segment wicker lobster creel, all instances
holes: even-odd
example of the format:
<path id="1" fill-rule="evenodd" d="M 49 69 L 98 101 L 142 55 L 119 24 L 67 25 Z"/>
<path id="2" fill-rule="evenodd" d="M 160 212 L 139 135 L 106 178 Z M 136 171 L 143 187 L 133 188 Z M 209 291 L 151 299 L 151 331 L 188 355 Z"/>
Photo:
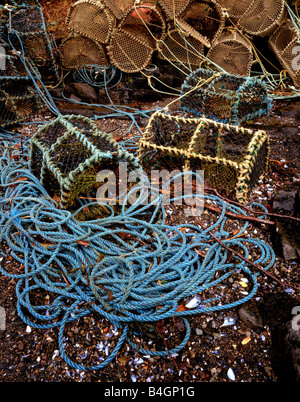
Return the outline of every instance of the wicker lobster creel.
<path id="1" fill-rule="evenodd" d="M 268 164 L 269 142 L 268 135 L 263 131 L 255 131 L 202 118 L 196 118 L 190 119 L 157 111 L 151 117 L 139 145 L 139 157 L 142 165 L 146 170 L 148 167 L 171 170 L 178 169 L 195 171 L 204 170 L 204 180 L 210 185 L 219 189 L 225 190 L 236 197 L 239 202 L 245 203 L 250 190 L 256 186 L 258 181 L 264 173 Z"/>
<path id="2" fill-rule="evenodd" d="M 158 0 L 158 3 L 162 8 L 166 16 L 167 20 L 172 21 L 182 13 L 191 2 L 193 0 Z"/>
<path id="3" fill-rule="evenodd" d="M 234 21 L 236 21 L 240 18 L 241 18 L 248 8 L 252 2 L 252 0 L 218 0 L 218 2 L 227 13 L 230 18 Z"/>
<path id="4" fill-rule="evenodd" d="M 192 0 L 183 12 L 176 19 L 177 25 L 183 30 L 203 43 L 205 46 L 210 47 L 216 38 L 219 36 L 223 29 L 225 24 L 225 15 L 221 6 L 215 0 Z"/>
<path id="5" fill-rule="evenodd" d="M 106 6 L 101 1 L 91 0 L 80 0 L 72 5 L 68 13 L 66 22 L 69 30 L 70 30 L 74 33 L 84 36 L 104 44 L 108 43 L 112 31 L 116 24 L 116 18 Z"/>
<path id="6" fill-rule="evenodd" d="M 73 35 L 68 38 L 62 43 L 60 48 L 61 58 L 61 62 L 64 68 L 71 69 L 77 69 L 84 66 L 89 65 L 107 65 L 107 58 L 103 46 L 89 38 L 79 35 L 73 36 Z"/>
<path id="7" fill-rule="evenodd" d="M 113 30 L 108 48 L 108 53 L 110 62 L 122 71 L 128 73 L 132 73 L 141 71 L 145 69 L 151 61 L 153 53 L 157 44 L 148 33 L 142 32 L 140 30 L 128 27 L 123 28 L 117 28 Z"/>
<path id="8" fill-rule="evenodd" d="M 245 12 L 237 22 L 238 26 L 247 33 L 251 35 L 264 37 L 272 33 L 282 22 L 285 16 L 285 0 L 253 0 Z"/>
<path id="9" fill-rule="evenodd" d="M 31 139 L 30 164 L 32 173 L 37 177 L 51 196 L 55 195 L 60 198 L 60 204 L 62 208 L 67 208 L 72 206 L 76 202 L 76 198 L 87 193 L 96 191 L 94 187 L 97 183 L 97 174 L 103 170 L 109 170 L 114 171 L 119 169 L 119 161 L 127 162 L 131 169 L 135 169 L 139 167 L 139 162 L 137 158 L 118 145 L 111 135 L 99 131 L 95 123 L 91 120 L 83 116 L 67 115 L 69 116 L 60 116 L 41 127 Z"/>
<path id="10" fill-rule="evenodd" d="M 268 115 L 272 107 L 272 102 L 268 95 L 266 86 L 259 78 L 249 77 L 239 77 L 231 75 L 227 73 L 219 73 L 201 68 L 199 68 L 188 77 L 182 85 L 181 92 L 180 108 L 185 111 L 201 117 L 201 116 L 232 125 L 239 125 L 243 122 L 262 116 L 264 114 Z"/>
<path id="11" fill-rule="evenodd" d="M 213 62 L 222 68 L 227 72 L 233 75 L 244 76 L 249 76 L 253 61 L 252 44 L 241 34 L 235 30 L 225 30 L 219 37 L 209 50 L 207 57 Z"/>
<path id="12" fill-rule="evenodd" d="M 294 84 L 296 88 L 300 88 L 300 65 L 299 58 L 300 44 L 299 40 L 300 38 L 300 31 L 294 25 L 291 20 L 287 19 L 271 36 L 269 39 L 269 44 L 272 50 L 273 50 L 284 69 L 286 69 L 292 79 Z"/>

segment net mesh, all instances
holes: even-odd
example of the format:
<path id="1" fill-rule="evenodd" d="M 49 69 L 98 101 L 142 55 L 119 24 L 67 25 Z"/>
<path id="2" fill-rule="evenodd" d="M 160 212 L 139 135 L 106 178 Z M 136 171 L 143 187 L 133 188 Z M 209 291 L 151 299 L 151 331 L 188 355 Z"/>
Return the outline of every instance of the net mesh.
<path id="1" fill-rule="evenodd" d="M 0 126 L 3 127 L 14 125 L 25 121 L 39 114 L 42 110 L 42 105 L 39 98 L 29 86 L 25 85 L 18 85 L 18 87 L 12 86 L 1 87 L 0 92 Z"/>
<path id="2" fill-rule="evenodd" d="M 253 35 L 264 36 L 268 35 L 276 28 L 280 25 L 284 17 L 285 13 L 285 0 L 253 0 L 248 8 L 238 21 L 238 25 L 247 33 Z"/>
<path id="3" fill-rule="evenodd" d="M 114 15 L 117 19 L 122 19 L 123 15 L 123 14 L 128 7 L 132 6 L 132 5 L 134 2 L 134 0 L 103 0 L 104 3 Z"/>
<path id="4" fill-rule="evenodd" d="M 60 205 L 64 208 L 71 207 L 75 202 L 77 197 L 81 195 L 86 195 L 87 192 L 95 192 L 95 185 L 97 182 L 97 173 L 103 169 L 108 169 L 114 171 L 118 169 L 120 160 L 128 162 L 130 167 L 134 168 L 138 167 L 138 160 L 118 145 L 113 139 L 111 135 L 99 131 L 97 127 L 93 121 L 85 117 L 72 115 L 70 116 L 61 116 L 40 128 L 31 140 L 30 166 L 33 173 L 42 183 L 50 195 L 57 195 L 60 199 Z"/>
<path id="5" fill-rule="evenodd" d="M 74 36 L 72 35 L 63 42 L 60 48 L 61 60 L 62 64 L 65 68 L 74 69 L 82 67 L 88 65 L 107 65 L 107 59 L 102 45 L 89 38 L 79 35 Z"/>
<path id="6" fill-rule="evenodd" d="M 108 52 L 111 63 L 117 67 L 122 71 L 128 73 L 138 72 L 146 68 L 150 62 L 155 48 L 155 43 L 148 34 L 135 29 L 133 28 L 125 27 L 123 28 L 118 28 L 114 29 L 109 43 Z"/>
<path id="7" fill-rule="evenodd" d="M 252 44 L 241 34 L 238 31 L 229 29 L 223 32 L 209 50 L 207 56 L 212 61 L 229 73 L 233 75 L 242 76 L 249 76 L 253 61 Z"/>
<path id="8" fill-rule="evenodd" d="M 218 2 L 227 12 L 230 18 L 232 18 L 235 22 L 238 18 L 242 17 L 252 2 L 252 0 L 238 0 L 240 1 L 232 0 L 218 0 Z"/>
<path id="9" fill-rule="evenodd" d="M 160 44 L 158 56 L 159 58 L 174 62 L 178 62 L 182 63 L 187 66 L 196 66 L 198 67 L 203 60 L 204 46 L 201 41 L 197 40 L 196 38 L 192 37 L 177 29 L 174 29 L 169 31 L 166 38 Z"/>
<path id="10" fill-rule="evenodd" d="M 225 123 L 229 123 L 234 125 L 238 125 L 242 122 L 259 117 L 264 114 L 269 114 L 272 106 L 271 100 L 268 96 L 267 87 L 257 78 L 251 78 L 239 77 L 224 73 L 216 73 L 212 71 L 199 68 L 188 77 L 183 84 L 181 90 L 180 108 L 185 111 L 199 116 L 203 116 Z"/>
<path id="11" fill-rule="evenodd" d="M 102 2 L 87 0 L 80 0 L 73 5 L 70 9 L 67 18 L 67 25 L 70 30 L 75 33 L 81 35 L 88 37 L 103 44 L 108 43 L 112 30 L 116 23 L 114 15 L 112 14 Z"/>
<path id="12" fill-rule="evenodd" d="M 198 170 L 204 170 L 204 179 L 210 185 L 234 195 L 239 202 L 246 202 L 249 190 L 257 186 L 257 181 L 263 174 L 266 169 L 268 160 L 269 139 L 265 131 L 254 131 L 202 118 L 198 119 L 193 119 L 167 114 L 157 111 L 151 117 L 140 144 L 139 151 L 139 156 L 142 164 L 146 170 L 149 166 L 169 169 Z"/>
<path id="13" fill-rule="evenodd" d="M 294 25 L 290 19 L 286 19 L 282 25 L 273 33 L 269 39 L 269 45 L 276 55 L 281 64 L 288 72 L 293 81 L 296 88 L 300 88 L 300 69 L 295 61 L 297 53 L 299 52 L 295 52 L 299 47 L 300 32 Z"/>
<path id="14" fill-rule="evenodd" d="M 165 13 L 168 20 L 173 20 L 181 14 L 191 2 L 191 0 L 158 0 L 158 4 L 161 6 Z"/>

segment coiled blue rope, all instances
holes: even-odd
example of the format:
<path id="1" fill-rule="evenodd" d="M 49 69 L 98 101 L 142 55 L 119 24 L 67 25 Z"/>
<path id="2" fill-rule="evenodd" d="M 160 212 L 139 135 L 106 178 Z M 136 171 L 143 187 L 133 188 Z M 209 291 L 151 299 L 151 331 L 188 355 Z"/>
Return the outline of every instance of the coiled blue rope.
<path id="1" fill-rule="evenodd" d="M 0 177 L 3 194 L 0 198 L 0 241 L 11 249 L 11 256 L 20 264 L 18 272 L 11 272 L 2 265 L 0 270 L 3 275 L 16 279 L 17 311 L 23 321 L 30 326 L 42 329 L 59 328 L 59 348 L 62 358 L 73 368 L 83 370 L 103 368 L 114 359 L 125 341 L 133 348 L 149 355 L 165 356 L 183 349 L 191 335 L 187 316 L 233 308 L 251 299 L 257 290 L 257 274 L 241 258 L 228 258 L 228 251 L 211 237 L 210 230 L 227 246 L 237 248 L 248 259 L 250 249 L 254 247 L 257 258 L 254 262 L 267 270 L 273 265 L 275 258 L 272 248 L 262 240 L 247 237 L 239 238 L 249 226 L 247 220 L 235 238 L 229 239 L 229 234 L 226 230 L 226 211 L 245 215 L 245 211 L 213 195 L 193 194 L 201 199 L 214 202 L 222 211 L 215 223 L 205 229 L 193 224 L 171 225 L 166 224 L 166 213 L 160 193 L 150 205 L 143 205 L 143 198 L 148 192 L 141 188 L 139 199 L 132 205 L 127 204 L 130 192 L 117 213 L 110 205 L 105 205 L 107 213 L 104 217 L 87 221 L 77 220 L 78 214 L 88 207 L 100 204 L 83 202 L 81 208 L 74 212 L 59 209 L 57 203 L 48 194 L 23 160 L 16 161 L 12 159 L 13 152 L 7 146 L 0 159 L 1 173 Z M 121 331 L 119 340 L 107 359 L 91 366 L 80 364 L 67 356 L 66 347 L 65 327 L 69 323 L 93 314 L 107 320 Z M 149 351 L 133 340 L 130 329 L 133 323 L 151 323 L 172 317 L 181 317 L 186 327 L 186 334 L 180 344 L 171 350 Z M 248 295 L 236 294 L 235 302 L 226 302 L 220 294 L 220 286 L 224 286 L 228 278 L 237 272 L 242 273 L 250 279 L 252 287 Z M 208 290 L 212 298 L 204 298 L 198 308 L 191 310 L 179 311 L 178 307 L 184 299 L 195 294 L 203 295 Z M 48 292 L 51 296 L 51 304 L 38 304 L 34 296 L 37 291 Z M 1 142 L 12 147 L 14 140 Z M 206 252 L 205 257 L 200 257 L 196 250 Z M 267 210 L 258 204 L 263 214 Z"/>

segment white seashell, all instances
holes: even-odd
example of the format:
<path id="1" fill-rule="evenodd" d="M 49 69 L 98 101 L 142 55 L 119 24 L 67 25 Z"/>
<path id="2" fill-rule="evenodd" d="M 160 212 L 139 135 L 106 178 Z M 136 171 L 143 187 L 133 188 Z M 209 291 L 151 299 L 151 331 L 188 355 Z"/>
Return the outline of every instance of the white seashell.
<path id="1" fill-rule="evenodd" d="M 221 327 L 227 326 L 234 325 L 237 321 L 234 317 L 228 316 L 224 318 L 224 322 L 223 323 L 220 327 Z"/>
<path id="2" fill-rule="evenodd" d="M 231 369 L 233 368 L 229 368 L 227 372 L 227 375 L 230 380 L 235 381 L 235 374 L 233 370 Z"/>
<path id="3" fill-rule="evenodd" d="M 105 352 L 106 356 L 110 356 L 109 355 L 110 350 L 108 346 L 105 347 Z"/>
<path id="4" fill-rule="evenodd" d="M 31 331 L 31 327 L 28 325 L 27 324 L 26 331 L 28 333 L 32 332 Z"/>
<path id="5" fill-rule="evenodd" d="M 140 364 L 144 362 L 144 360 L 140 358 L 136 358 L 135 360 L 134 358 L 134 363 L 136 364 Z"/>
<path id="6" fill-rule="evenodd" d="M 132 382 L 136 382 L 137 381 L 137 377 L 134 375 L 132 375 L 131 378 Z"/>
<path id="7" fill-rule="evenodd" d="M 59 350 L 55 350 L 53 356 L 52 357 L 52 361 L 55 357 L 59 356 Z"/>
<path id="8" fill-rule="evenodd" d="M 194 309 L 198 307 L 199 307 L 200 303 L 201 303 L 201 299 L 199 295 L 195 295 L 192 299 L 191 298 L 187 304 L 185 304 L 185 307 L 188 309 Z"/>
<path id="9" fill-rule="evenodd" d="M 101 340 L 100 342 L 97 346 L 98 351 L 99 350 L 103 350 L 104 346 L 103 342 Z"/>

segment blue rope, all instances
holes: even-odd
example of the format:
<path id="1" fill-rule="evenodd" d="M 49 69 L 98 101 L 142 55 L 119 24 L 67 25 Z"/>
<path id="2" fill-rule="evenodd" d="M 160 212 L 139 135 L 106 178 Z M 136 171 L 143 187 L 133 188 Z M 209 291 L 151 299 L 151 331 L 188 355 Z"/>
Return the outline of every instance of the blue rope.
<path id="1" fill-rule="evenodd" d="M 162 356 L 179 351 L 186 345 L 190 335 L 190 327 L 186 317 L 216 311 L 233 308 L 251 299 L 257 290 L 257 274 L 239 257 L 229 259 L 227 250 L 211 237 L 210 230 L 228 247 L 238 247 L 245 257 L 249 257 L 249 250 L 254 247 L 258 256 L 254 263 L 267 270 L 273 265 L 275 258 L 272 248 L 262 240 L 243 237 L 230 239 L 226 227 L 226 211 L 246 215 L 245 211 L 213 195 L 193 194 L 201 199 L 214 202 L 221 211 L 216 222 L 205 230 L 194 224 L 170 225 L 166 224 L 166 213 L 160 193 L 150 205 L 143 205 L 143 199 L 148 194 L 144 187 L 134 205 L 128 205 L 129 193 L 118 213 L 110 206 L 106 205 L 108 213 L 105 217 L 87 221 L 75 219 L 84 208 L 99 204 L 82 201 L 82 206 L 75 212 L 59 209 L 57 204 L 47 193 L 35 176 L 33 176 L 24 160 L 15 161 L 11 159 L 12 150 L 4 148 L 0 161 L 0 178 L 3 194 L 0 198 L 0 241 L 11 249 L 11 255 L 19 264 L 18 272 L 10 272 L 1 264 L 0 272 L 7 277 L 16 279 L 17 311 L 22 320 L 32 327 L 43 329 L 59 328 L 59 348 L 62 358 L 72 367 L 80 370 L 101 369 L 113 360 L 125 342 L 142 353 Z M 67 356 L 65 331 L 66 325 L 92 313 L 107 320 L 122 332 L 115 348 L 105 360 L 88 368 Z M 132 338 L 130 329 L 133 323 L 151 323 L 172 317 L 181 317 L 186 327 L 186 333 L 181 343 L 170 351 L 150 351 L 144 348 Z M 236 294 L 235 302 L 228 302 L 220 294 L 219 288 L 236 272 L 244 274 L 251 281 L 252 287 L 248 295 Z M 196 294 L 202 295 L 208 290 L 212 298 L 203 300 L 198 308 L 179 312 L 178 307 L 186 298 Z M 38 304 L 33 295 L 38 291 L 50 292 L 51 304 Z M 249 225 L 247 220 L 236 236 L 243 234 Z M 13 145 L 19 139 L 12 139 L 1 143 Z M 195 250 L 205 251 L 206 255 L 203 259 Z M 258 204 L 262 211 L 262 218 L 266 209 Z"/>

